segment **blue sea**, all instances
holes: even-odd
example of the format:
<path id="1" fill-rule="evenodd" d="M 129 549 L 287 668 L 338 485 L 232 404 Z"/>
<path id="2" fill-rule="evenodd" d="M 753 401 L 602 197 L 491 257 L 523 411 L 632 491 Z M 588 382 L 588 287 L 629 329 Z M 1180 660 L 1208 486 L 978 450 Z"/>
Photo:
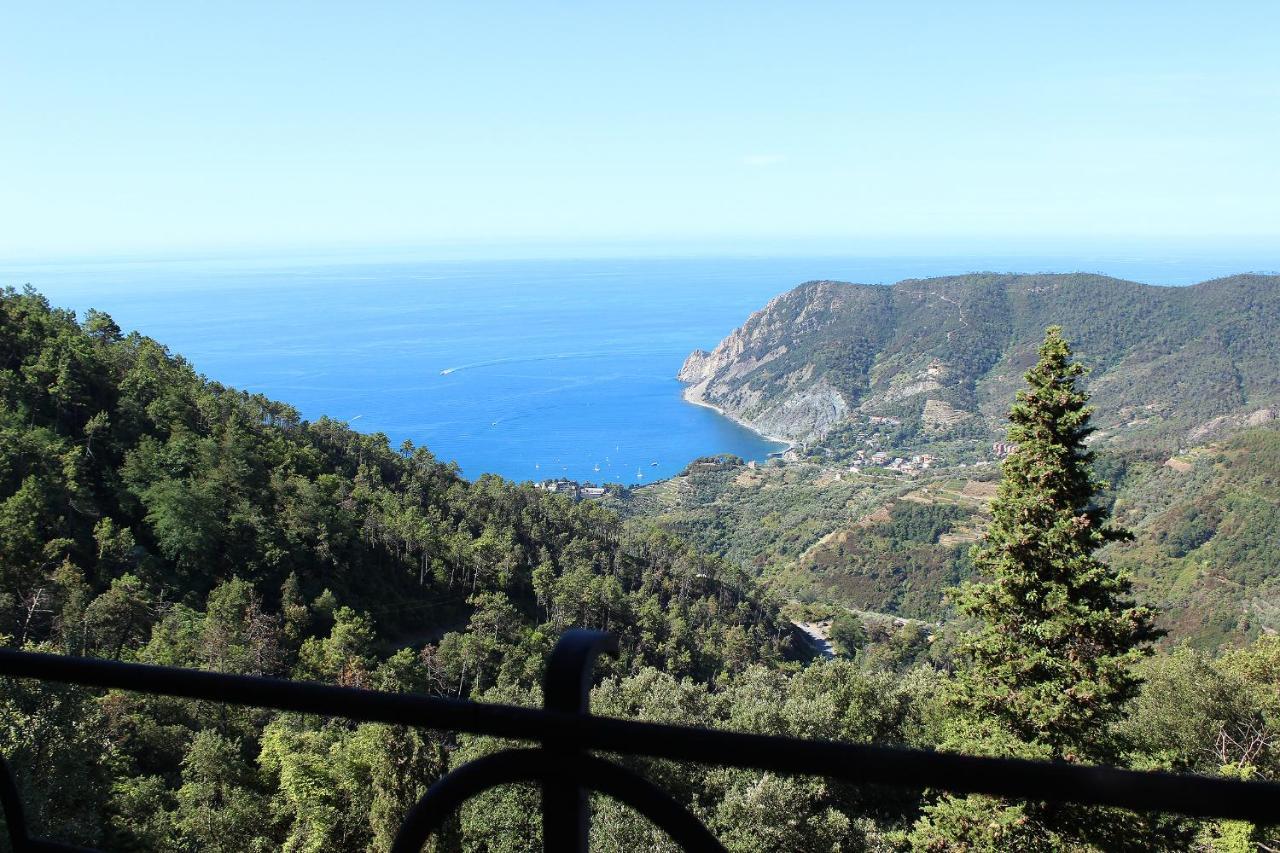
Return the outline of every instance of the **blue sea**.
<path id="1" fill-rule="evenodd" d="M 46 264 L 0 269 L 0 285 L 32 284 L 60 307 L 108 311 L 123 328 L 157 338 L 211 379 L 291 403 L 309 420 L 328 414 L 362 431 L 385 433 L 395 446 L 408 439 L 459 465 L 467 478 L 490 472 L 518 481 L 562 476 L 596 482 L 644 483 L 672 476 L 697 456 L 725 452 L 759 460 L 780 447 L 704 407 L 684 403 L 675 375 L 690 350 L 712 347 L 768 299 L 808 279 L 836 279 L 875 283 L 972 271 L 1092 271 L 1151 283 L 1182 284 L 1276 264 L 1276 258 L 1194 257 L 973 257 L 958 258 L 619 259 L 438 262 L 303 261 L 286 259 Z"/>

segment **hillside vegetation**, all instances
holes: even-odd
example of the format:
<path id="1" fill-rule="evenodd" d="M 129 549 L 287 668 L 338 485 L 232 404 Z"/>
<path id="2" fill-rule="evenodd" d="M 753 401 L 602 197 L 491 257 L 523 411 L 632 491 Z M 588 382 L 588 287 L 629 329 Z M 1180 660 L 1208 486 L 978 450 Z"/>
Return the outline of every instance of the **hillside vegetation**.
<path id="1" fill-rule="evenodd" d="M 986 526 L 997 466 L 946 466 L 910 476 L 871 469 L 853 475 L 843 464 L 810 459 L 784 465 L 710 473 L 693 471 L 664 482 L 635 489 L 613 503 L 622 513 L 648 519 L 760 576 L 780 597 L 935 621 L 950 617 L 944 592 L 971 573 L 969 551 Z M 1107 486 L 1102 499 L 1114 503 L 1117 518 L 1134 533 L 1134 542 L 1110 545 L 1106 553 L 1133 576 L 1139 599 L 1156 609 L 1158 621 L 1169 633 L 1165 643 L 1188 642 L 1212 650 L 1280 627 L 1280 424 L 1268 423 L 1188 448 L 1176 456 L 1154 455 L 1132 447 L 1101 447 L 1097 467 Z"/>
<path id="2" fill-rule="evenodd" d="M 1189 638 L 1206 647 L 1263 631 L 1280 632 L 1280 428 L 1260 427 L 1190 451 L 1163 464 L 1141 463 L 1126 471 L 1116 496 L 1116 516 L 1135 531 L 1135 542 L 1113 548 L 1113 559 L 1132 574 L 1146 599 L 1159 606 L 1162 620 L 1176 636 Z"/>
<path id="3" fill-rule="evenodd" d="M 653 529 L 627 528 L 608 511 L 487 476 L 470 483 L 422 448 L 391 449 L 383 435 L 363 435 L 333 421 L 304 422 L 289 406 L 209 382 L 159 344 L 136 334 L 123 337 L 107 315 L 91 313 L 83 326 L 33 293 L 0 294 L 0 566 L 3 570 L 0 628 L 20 641 L 40 639 L 65 626 L 67 602 L 97 595 L 129 587 L 160 606 L 199 604 L 214 587 L 235 577 L 249 583 L 272 608 L 282 602 L 283 588 L 307 603 L 325 594 L 325 601 L 375 614 L 384 643 L 439 634 L 473 612 L 466 599 L 501 598 L 532 624 L 546 620 L 552 629 L 571 623 L 618 630 L 633 651 L 646 631 L 647 647 L 671 653 L 653 661 L 706 677 L 721 668 L 719 626 L 734 624 L 751 633 L 752 648 L 766 650 L 778 645 L 768 611 L 752 599 L 750 582 L 730 565 L 703 557 Z M 89 627 L 80 636 L 89 650 L 117 653 L 120 638 Z"/>
<path id="4" fill-rule="evenodd" d="M 1280 276 L 1241 275 L 1181 288 L 1156 287 L 1094 275 L 972 275 L 875 285 L 810 282 L 772 300 L 711 352 L 693 352 L 680 372 L 691 398 L 712 403 L 747 425 L 798 442 L 784 463 L 709 472 L 691 470 L 668 482 L 632 490 L 615 503 L 624 514 L 647 518 L 763 577 L 784 598 L 937 621 L 948 617 L 945 590 L 970 574 L 969 549 L 984 529 L 999 459 L 992 442 L 1004 441 L 1004 414 L 1046 325 L 1060 325 L 1085 364 L 1096 432 L 1090 438 L 1110 500 L 1137 540 L 1109 549 L 1133 573 L 1141 599 L 1155 607 L 1173 642 L 1185 639 L 1209 648 L 1279 628 L 1275 531 L 1280 359 L 1272 340 L 1280 322 Z M 891 471 L 874 455 L 930 461 Z M 905 531 L 904 518 L 929 518 L 919 533 Z"/>
<path id="5" fill-rule="evenodd" d="M 1081 664 L 1052 636 L 1008 686 L 1025 699 L 1049 692 L 1051 716 L 996 742 L 969 718 L 1000 678 L 964 675 L 974 657 L 963 632 L 912 622 L 872 650 L 858 622 L 835 618 L 839 659 L 798 661 L 779 612 L 746 571 L 646 522 L 622 522 L 610 510 L 485 476 L 470 484 L 422 448 L 392 447 L 332 421 L 305 422 L 288 406 L 211 383 L 155 341 L 121 332 L 108 316 L 91 311 L 82 322 L 31 292 L 0 292 L 0 617 L 4 643 L 31 649 L 527 705 L 539 704 L 542 665 L 557 633 L 570 626 L 606 627 L 622 637 L 622 657 L 602 662 L 592 698 L 595 713 L 778 735 L 1046 757 L 1059 741 L 1119 764 L 1263 778 L 1280 775 L 1280 717 L 1275 700 L 1280 646 L 1272 637 L 1217 661 L 1188 651 L 1131 666 L 1146 638 L 1122 639 L 1117 654 L 1096 660 L 1124 690 L 1080 691 Z M 0 682 L 0 751 L 12 766 L 35 833 L 123 851 L 383 851 L 410 805 L 442 774 L 501 746 L 494 739 L 4 678 Z M 924 850 L 979 834 L 969 849 L 1002 850 L 1033 833 L 1028 849 L 1077 849 L 1081 836 L 1152 850 L 1277 842 L 1266 830 L 1232 823 L 1002 806 L 1018 820 L 988 820 L 983 809 L 930 792 L 877 789 L 721 767 L 630 761 L 688 807 L 736 853 L 794 850 Z M 882 473 L 847 481 L 816 462 L 757 470 L 718 456 L 654 491 L 697 505 L 699 484 L 744 490 L 743 504 L 722 528 L 709 516 L 687 527 L 702 542 L 727 544 L 746 534 L 754 513 L 793 487 L 807 494 L 805 506 L 771 519 L 753 543 L 840 575 L 844 560 L 861 560 L 867 582 L 849 595 L 899 596 L 892 606 L 929 611 L 933 598 L 893 592 L 925 557 L 973 540 L 995 478 L 914 480 Z M 539 848 L 537 793 L 524 786 L 506 786 L 470 801 L 450 823 L 434 849 L 505 853 Z M 592 850 L 671 850 L 670 840 L 631 811 L 601 797 L 593 801 Z M 1169 522 L 1163 544 L 1182 556 L 1260 546 L 1232 534 L 1258 505 L 1244 500 L 1205 533 Z M 1038 546 L 1043 558 L 1094 567 L 1090 543 L 1068 547 L 1047 536 Z M 805 540 L 845 512 L 856 521 L 846 534 L 813 545 Z M 1198 457 L 1167 472 L 1220 482 Z M 963 576 L 938 555 L 936 584 Z M 1146 513 L 1190 519 L 1175 501 Z M 1154 502 L 1166 472 L 1145 470 Z M 806 507 L 837 506 L 808 527 Z M 1069 707 L 1078 719 L 1064 727 L 1056 709 Z M 1025 623 L 995 614 L 988 628 Z M 1067 619 L 1063 637 L 1087 630 Z M 1118 597 L 1096 612 L 1118 614 Z M 897 630 L 893 618 L 868 633 Z"/>
<path id="6" fill-rule="evenodd" d="M 877 286 L 824 281 L 807 283 L 771 301 L 710 352 L 694 351 L 679 373 L 692 397 L 715 405 L 762 432 L 837 450 L 856 443 L 857 434 L 881 426 L 872 418 L 896 421 L 886 433 L 899 444 L 994 438 L 1008 400 L 1034 357 L 1036 343 L 1046 326 L 1059 324 L 1093 369 L 1088 383 L 1101 436 L 1137 444 L 1175 447 L 1196 443 L 1235 417 L 1274 417 L 1259 412 L 1280 402 L 1280 355 L 1274 345 L 1274 330 L 1280 326 L 1280 276 L 1242 275 L 1179 288 L 1150 286 L 1096 275 L 1015 275 L 973 274 Z"/>
<path id="7" fill-rule="evenodd" d="M 360 434 L 333 420 L 303 421 L 290 406 L 209 382 L 154 340 L 122 332 L 107 315 L 91 311 L 82 324 L 34 292 L 0 291 L 0 637 L 9 644 L 60 652 L 458 696 L 534 690 L 555 637 L 572 625 L 614 630 L 623 644 L 621 659 L 601 664 L 602 672 L 629 677 L 652 667 L 709 685 L 759 664 L 777 665 L 791 648 L 790 632 L 743 571 L 693 549 L 652 525 L 622 522 L 610 511 L 488 476 L 469 483 L 421 447 L 390 448 L 385 436 Z M 49 685 L 7 684 L 1 703 L 0 751 L 13 761 L 38 828 L 120 849 L 269 849 L 278 841 L 293 849 L 385 849 L 385 832 L 447 763 L 441 737 L 127 695 L 101 697 Z M 416 776 L 399 781 L 390 768 L 409 760 L 424 762 Z M 219 846 L 216 819 L 237 823 Z"/>
<path id="8" fill-rule="evenodd" d="M 783 597 L 932 620 L 944 616 L 943 591 L 967 575 L 967 551 L 975 539 L 992 492 L 987 483 L 943 471 L 932 477 L 909 478 L 876 472 L 854 475 L 830 464 L 804 460 L 782 466 L 709 473 L 695 470 L 659 484 L 633 489 L 609 503 L 623 513 L 654 521 L 708 552 L 718 554 L 761 577 Z"/>

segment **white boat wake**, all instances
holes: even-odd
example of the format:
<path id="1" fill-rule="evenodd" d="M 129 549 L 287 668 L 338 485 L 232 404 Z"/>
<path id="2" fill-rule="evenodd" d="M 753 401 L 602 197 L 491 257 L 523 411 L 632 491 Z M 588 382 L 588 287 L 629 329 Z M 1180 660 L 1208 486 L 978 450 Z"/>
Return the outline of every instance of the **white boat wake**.
<path id="1" fill-rule="evenodd" d="M 445 368 L 440 371 L 440 375 L 445 376 L 464 371 L 500 365 L 587 358 L 601 358 L 642 354 L 642 352 L 594 351 L 592 352 L 574 352 L 524 356 L 514 356 L 475 362 Z"/>

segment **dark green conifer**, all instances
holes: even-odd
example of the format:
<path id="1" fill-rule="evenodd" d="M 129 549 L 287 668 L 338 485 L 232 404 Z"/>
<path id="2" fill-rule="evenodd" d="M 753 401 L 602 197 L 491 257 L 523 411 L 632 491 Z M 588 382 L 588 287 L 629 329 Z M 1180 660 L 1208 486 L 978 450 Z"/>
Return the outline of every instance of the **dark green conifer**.
<path id="1" fill-rule="evenodd" d="M 1146 653 L 1155 634 L 1150 611 L 1131 602 L 1129 582 L 1096 555 L 1105 544 L 1129 538 L 1128 532 L 1108 523 L 1108 512 L 1095 501 L 1098 489 L 1085 440 L 1090 433 L 1088 395 L 1076 385 L 1086 368 L 1074 360 L 1059 327 L 1051 327 L 1009 414 L 1008 440 L 1017 448 L 1006 458 L 988 532 L 974 552 L 975 571 L 983 580 L 964 585 L 955 598 L 959 610 L 980 623 L 963 645 L 963 661 L 947 698 L 956 713 L 943 747 L 956 751 L 1086 763 L 1115 763 L 1120 751 L 1110 731 L 1141 684 L 1132 665 Z M 1090 835 L 1080 813 L 1002 805 L 988 798 L 945 798 L 927 811 L 912 840 L 922 849 L 1035 849 L 1062 843 L 1062 836 Z"/>
<path id="2" fill-rule="evenodd" d="M 1029 387 L 1019 392 L 1009 414 L 1008 440 L 1016 447 L 1003 464 L 1003 478 L 992 507 L 992 523 L 975 553 L 975 569 L 986 580 L 965 586 L 956 599 L 960 610 L 983 623 L 969 641 L 970 665 L 958 681 L 954 702 L 973 717 L 998 722 L 1014 738 L 1057 760 L 1097 762 L 1115 759 L 1106 728 L 1123 714 L 1123 705 L 1135 695 L 1139 681 L 1132 668 L 1155 635 L 1149 610 L 1132 604 L 1129 582 L 1097 557 L 1097 550 L 1109 543 L 1130 538 L 1129 532 L 1109 524 L 1108 511 L 1094 501 L 1100 485 L 1091 474 L 1093 455 L 1083 442 L 1090 433 L 1088 395 L 1076 386 L 1086 368 L 1071 359 L 1071 350 L 1058 327 L 1049 328 L 1039 352 L 1039 361 L 1025 377 Z"/>

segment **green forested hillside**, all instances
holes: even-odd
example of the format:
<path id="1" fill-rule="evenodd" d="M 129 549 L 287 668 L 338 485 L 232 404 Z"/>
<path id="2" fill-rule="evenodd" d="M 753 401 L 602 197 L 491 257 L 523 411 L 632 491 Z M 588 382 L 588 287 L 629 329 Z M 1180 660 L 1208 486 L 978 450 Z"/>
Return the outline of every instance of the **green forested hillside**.
<path id="1" fill-rule="evenodd" d="M 860 625 L 840 621 L 838 660 L 798 661 L 780 610 L 738 563 L 707 555 L 657 526 L 489 476 L 468 483 L 422 448 L 399 448 L 331 421 L 304 422 L 287 406 L 210 383 L 155 341 L 122 333 L 107 316 L 92 313 L 82 322 L 31 292 L 0 295 L 0 642 L 24 648 L 520 704 L 538 704 L 542 664 L 558 632 L 576 624 L 610 629 L 622 637 L 622 657 L 602 663 L 592 699 L 596 713 L 780 735 L 992 752 L 992 740 L 965 720 L 965 631 L 910 624 L 865 652 Z M 443 773 L 500 746 L 494 739 L 0 678 L 0 751 L 12 765 L 35 832 L 120 851 L 385 851 L 406 809 Z M 700 543 L 720 544 L 752 527 L 778 561 L 795 557 L 837 579 L 846 563 L 864 566 L 862 595 L 896 596 L 896 608 L 930 610 L 936 588 L 898 589 L 898 580 L 931 559 L 938 585 L 964 576 L 943 557 L 973 539 L 996 469 L 972 479 L 916 482 L 879 474 L 880 489 L 835 477 L 818 462 L 755 471 L 724 458 L 697 468 L 715 497 L 729 484 L 745 493 L 718 528 L 711 513 L 686 528 Z M 1090 700 L 1103 724 L 1087 731 L 1115 763 L 1260 778 L 1280 776 L 1280 719 L 1275 700 L 1280 644 L 1268 637 L 1218 661 L 1193 652 L 1150 658 L 1124 677 L 1137 697 Z M 930 850 L 963 837 L 971 811 L 931 792 L 875 789 L 726 768 L 635 760 L 634 766 L 673 793 L 737 853 L 802 850 Z M 985 842 L 968 849 L 1001 850 L 1036 826 L 1036 849 L 1080 849 L 1078 838 L 1122 839 L 1133 849 L 1176 850 L 1228 843 L 1277 843 L 1268 830 L 1227 822 L 1137 818 L 1089 811 L 1062 821 L 1033 808 L 1030 823 L 977 821 Z M 435 849 L 501 853 L 539 849 L 537 794 L 514 785 L 486 793 L 463 808 Z M 671 842 L 631 811 L 602 798 L 593 800 L 592 850 L 671 850 Z M 1190 554 L 1263 547 L 1233 534 L 1244 514 L 1216 518 L 1211 536 L 1170 523 L 1166 541 Z M 855 530 L 811 548 L 805 538 L 843 512 L 857 512 Z M 804 505 L 759 516 L 786 487 L 804 490 Z M 661 484 L 696 505 L 700 479 Z M 1156 499 L 1164 473 L 1138 468 Z M 1239 514 L 1256 512 L 1259 504 L 1241 499 Z"/>
<path id="2" fill-rule="evenodd" d="M 761 576 L 781 597 L 935 621 L 948 618 L 944 592 L 970 573 L 969 549 L 987 525 L 987 505 L 994 492 L 995 466 L 942 467 L 910 476 L 880 472 L 875 468 L 851 475 L 844 464 L 814 458 L 784 465 L 710 473 L 693 471 L 665 482 L 635 489 L 613 503 L 621 512 L 651 520 Z M 1189 642 L 1210 650 L 1280 628 L 1280 426 L 1273 422 L 1193 446 L 1172 457 L 1134 446 L 1100 447 L 1097 469 L 1107 483 L 1105 499 L 1114 502 L 1118 518 L 1134 532 L 1134 542 L 1112 545 L 1107 553 L 1134 577 L 1139 598 L 1156 609 L 1159 622 L 1169 633 L 1166 643 Z"/>
<path id="3" fill-rule="evenodd" d="M 767 609 L 757 604 L 743 575 L 724 563 L 704 558 L 654 530 L 624 527 L 610 512 L 489 477 L 468 483 L 422 448 L 390 449 L 384 436 L 365 436 L 332 421 L 304 422 L 286 405 L 208 382 L 154 341 L 135 335 L 124 337 L 107 316 L 92 313 L 81 328 L 70 313 L 53 310 L 37 294 L 9 292 L 0 299 L 0 558 L 4 573 L 0 628 L 22 642 L 66 631 L 70 603 L 84 598 L 92 614 L 94 597 L 129 584 L 165 605 L 197 605 L 218 585 L 235 577 L 250 583 L 270 609 L 278 609 L 285 596 L 376 613 L 380 637 L 388 643 L 436 636 L 468 618 L 468 597 L 501 596 L 531 623 L 582 624 L 620 630 L 633 651 L 647 630 L 650 648 L 665 647 L 675 671 L 710 677 L 723 666 L 720 624 L 734 624 L 751 633 L 752 648 L 777 651 L 778 638 Z M 92 629 L 92 621 L 77 641 L 92 651 L 117 653 L 118 638 Z"/>
<path id="4" fill-rule="evenodd" d="M 763 578 L 780 596 L 930 620 L 943 618 L 943 592 L 966 575 L 968 550 L 982 525 L 993 468 L 984 473 L 939 472 L 936 477 L 910 478 L 875 471 L 854 475 L 835 465 L 803 460 L 782 466 L 712 472 L 690 471 L 664 482 L 631 490 L 609 504 L 623 513 L 654 521 L 708 552 L 718 554 Z"/>
<path id="5" fill-rule="evenodd" d="M 1045 327 L 1058 324 L 1091 363 L 1090 389 L 1097 407 L 1097 424 L 1110 439 L 1172 447 L 1195 442 L 1196 431 L 1217 417 L 1254 412 L 1280 402 L 1280 358 L 1271 342 L 1280 319 L 1280 276 L 1241 275 L 1186 287 L 1156 287 L 1089 274 L 975 275 L 904 281 L 888 287 L 830 282 L 807 283 L 771 301 L 710 353 L 694 352 L 681 372 L 693 395 L 766 432 L 834 449 L 848 448 L 881 417 L 901 422 L 886 433 L 899 445 L 919 445 L 950 439 L 990 439 Z"/>
<path id="6" fill-rule="evenodd" d="M 756 664 L 777 664 L 790 649 L 790 635 L 744 573 L 647 524 L 625 524 L 607 510 L 490 477 L 468 483 L 422 448 L 390 448 L 385 437 L 361 435 L 334 421 L 304 422 L 289 406 L 210 383 L 152 339 L 122 333 L 106 314 L 90 313 L 82 324 L 32 292 L 0 292 L 0 636 L 12 644 L 64 652 L 466 696 L 536 687 L 545 655 L 560 632 L 570 626 L 600 627 L 620 634 L 623 656 L 601 669 L 621 676 L 653 667 L 710 685 Z M 247 821 L 234 808 L 259 808 L 258 817 L 227 836 L 225 849 L 242 849 L 304 834 L 311 840 L 295 849 L 362 849 L 377 832 L 379 809 L 403 809 L 401 801 L 346 807 L 337 800 L 366 793 L 343 790 L 337 779 L 318 803 L 289 788 L 301 762 L 356 749 L 374 752 L 348 758 L 376 778 L 378 750 L 407 750 L 438 770 L 445 741 L 418 742 L 399 734 L 125 695 L 95 699 L 81 691 L 18 684 L 11 693 L 0 749 L 14 759 L 43 824 L 123 849 L 208 849 L 219 820 Z M 51 737 L 68 741 L 58 760 L 89 766 L 85 790 L 41 787 L 30 763 Z M 357 824 L 308 829 L 319 807 Z M 225 796 L 240 804 L 220 816 L 200 811 Z M 307 772 L 344 773 L 342 762 Z M 402 783 L 417 791 L 433 776 Z"/>
<path id="7" fill-rule="evenodd" d="M 968 573 L 968 548 L 985 526 L 985 509 L 999 456 L 992 442 L 1004 439 L 1004 414 L 1046 326 L 1060 324 L 1087 366 L 1100 473 L 1138 540 L 1116 549 L 1175 641 L 1186 639 L 1211 648 L 1277 627 L 1271 588 L 1280 572 L 1264 546 L 1273 533 L 1271 472 L 1275 469 L 1266 441 L 1280 414 L 1280 359 L 1272 340 L 1280 322 L 1280 276 L 1240 275 L 1186 287 L 1156 287 L 1094 275 L 971 275 L 872 286 L 823 281 L 804 284 L 772 300 L 710 353 L 694 352 L 680 373 L 692 398 L 717 405 L 745 424 L 798 441 L 784 463 L 713 473 L 690 471 L 666 483 L 636 489 L 616 502 L 623 513 L 657 521 L 703 548 L 762 575 L 784 597 L 932 620 L 945 618 L 944 590 Z M 961 514 L 931 542 L 892 534 L 891 516 L 917 510 Z M 872 456 L 930 461 L 893 471 Z M 1250 427 L 1258 430 L 1246 444 L 1220 447 L 1220 442 Z"/>
<path id="8" fill-rule="evenodd" d="M 1224 641 L 1254 634 L 1280 630 L 1280 429 L 1260 427 L 1196 449 L 1163 463 L 1138 463 L 1126 472 L 1117 493 L 1116 512 L 1135 531 L 1135 542 L 1115 548 L 1114 559 L 1134 576 L 1147 599 L 1159 605 L 1162 618 L 1174 633 L 1210 648 Z"/>

